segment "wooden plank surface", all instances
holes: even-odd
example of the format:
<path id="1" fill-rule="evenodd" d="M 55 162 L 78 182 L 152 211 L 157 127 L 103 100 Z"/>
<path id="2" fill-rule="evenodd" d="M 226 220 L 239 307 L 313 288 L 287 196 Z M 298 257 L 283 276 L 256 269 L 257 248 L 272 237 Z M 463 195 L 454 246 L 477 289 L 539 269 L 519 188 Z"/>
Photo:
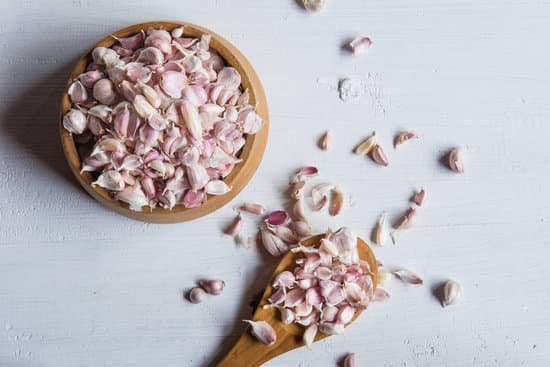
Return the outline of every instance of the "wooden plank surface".
<path id="1" fill-rule="evenodd" d="M 311 216 L 316 230 L 350 224 L 365 238 L 383 210 L 397 217 L 415 188 L 425 185 L 429 195 L 415 227 L 401 236 L 398 245 L 375 250 L 386 264 L 410 267 L 425 277 L 426 286 L 414 289 L 394 282 L 388 286 L 394 297 L 387 303 L 374 305 L 341 337 L 328 338 L 310 350 L 300 349 L 269 362 L 266 366 L 334 366 L 346 352 L 355 351 L 360 366 L 541 366 L 550 364 L 548 268 L 546 259 L 550 253 L 549 198 L 550 74 L 550 4 L 547 0 L 480 1 L 330 0 L 323 14 L 308 15 L 293 1 L 196 0 L 190 1 L 21 0 L 0 2 L 0 288 L 0 366 L 202 366 L 211 364 L 232 345 L 245 326 L 240 320 L 249 316 L 248 302 L 267 279 L 276 263 L 259 252 L 236 247 L 220 230 L 235 215 L 231 207 L 245 200 L 258 201 L 274 210 L 282 206 L 282 191 L 292 170 L 306 163 L 320 166 L 322 180 L 338 182 L 352 202 L 340 217 Z M 66 167 L 57 135 L 57 110 L 64 81 L 77 57 L 104 35 L 129 24 L 157 19 L 177 19 L 206 26 L 232 41 L 254 65 L 266 89 L 271 115 L 270 137 L 264 160 L 250 184 L 230 205 L 201 220 L 177 225 L 152 225 L 129 220 L 104 209 L 81 190 Z M 383 169 L 350 153 L 353 146 L 374 129 L 388 147 L 399 129 L 415 129 L 423 139 L 389 151 L 391 166 Z M 203 275 L 217 275 L 227 282 L 225 294 L 197 306 L 184 301 L 181 294 Z M 431 286 L 448 277 L 459 279 L 466 289 L 462 305 L 443 311 L 431 294 Z M 455 144 L 467 149 L 467 174 L 456 177 L 439 164 L 438 157 Z M 345 104 L 338 99 L 337 80 L 348 75 L 362 80 L 365 93 L 359 101 Z M 367 56 L 354 58 L 342 49 L 342 43 L 359 33 L 371 34 L 375 42 Z M 329 152 L 319 152 L 314 142 L 328 128 L 334 137 Z"/>

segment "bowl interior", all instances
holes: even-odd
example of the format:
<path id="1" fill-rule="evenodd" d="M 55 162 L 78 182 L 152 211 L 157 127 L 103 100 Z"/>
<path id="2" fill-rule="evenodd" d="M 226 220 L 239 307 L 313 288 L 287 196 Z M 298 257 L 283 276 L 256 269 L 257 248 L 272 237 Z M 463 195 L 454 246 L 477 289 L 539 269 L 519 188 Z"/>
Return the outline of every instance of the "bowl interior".
<path id="1" fill-rule="evenodd" d="M 214 196 L 208 195 L 207 201 L 197 208 L 186 208 L 177 204 L 172 210 L 146 207 L 140 212 L 130 210 L 126 204 L 112 198 L 106 190 L 100 187 L 91 185 L 94 179 L 91 173 L 87 172 L 80 174 L 81 162 L 73 136 L 62 127 L 62 116 L 71 108 L 71 103 L 67 93 L 69 87 L 73 80 L 86 70 L 86 66 L 91 62 L 91 51 L 97 46 L 110 47 L 117 41 L 110 35 L 97 43 L 86 54 L 79 59 L 69 77 L 62 97 L 59 122 L 61 137 L 63 148 L 71 169 L 79 182 L 87 192 L 101 203 L 114 210 L 129 217 L 147 222 L 162 223 L 172 223 L 190 220 L 203 216 L 223 206 L 239 193 L 246 185 L 253 175 L 261 160 L 266 145 L 269 121 L 267 103 L 263 88 L 255 71 L 245 57 L 229 42 L 217 34 L 199 26 L 187 23 L 158 21 L 133 25 L 113 33 L 117 37 L 126 37 L 151 27 L 164 29 L 169 31 L 180 26 L 184 25 L 184 36 L 198 38 L 205 33 L 211 35 L 210 47 L 222 56 L 227 65 L 234 67 L 241 75 L 243 88 L 248 89 L 250 96 L 250 104 L 257 106 L 256 112 L 260 115 L 264 122 L 261 130 L 253 135 L 246 135 L 246 142 L 239 155 L 242 160 L 224 180 L 232 188 L 227 194 L 220 196 Z"/>

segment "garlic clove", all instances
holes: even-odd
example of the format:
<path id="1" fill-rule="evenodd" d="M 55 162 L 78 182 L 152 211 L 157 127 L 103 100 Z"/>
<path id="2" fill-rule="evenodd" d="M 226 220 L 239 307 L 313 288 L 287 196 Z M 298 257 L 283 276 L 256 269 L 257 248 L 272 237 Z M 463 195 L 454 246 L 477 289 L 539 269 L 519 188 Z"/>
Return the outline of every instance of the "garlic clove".
<path id="1" fill-rule="evenodd" d="M 375 229 L 374 237 L 374 241 L 377 245 L 381 246 L 385 245 L 388 234 L 387 217 L 387 213 L 383 212 L 379 219 L 379 220 Z"/>
<path id="2" fill-rule="evenodd" d="M 254 337 L 259 341 L 264 344 L 269 346 L 274 344 L 277 338 L 275 331 L 271 325 L 265 321 L 261 321 L 243 320 L 251 325 L 251 332 Z"/>
<path id="3" fill-rule="evenodd" d="M 138 62 L 142 62 L 146 64 L 159 65 L 161 65 L 164 61 L 164 56 L 162 52 L 158 49 L 155 47 L 146 47 L 140 51 L 138 58 L 135 60 Z"/>
<path id="4" fill-rule="evenodd" d="M 203 165 L 196 163 L 198 164 L 192 164 L 186 167 L 186 171 L 188 180 L 192 190 L 199 190 L 203 188 L 208 183 L 210 179 L 206 170 Z"/>
<path id="5" fill-rule="evenodd" d="M 295 176 L 298 181 L 302 180 L 304 178 L 311 178 L 317 176 L 319 172 L 317 167 L 311 166 L 307 166 L 302 168 L 296 173 L 296 176 Z"/>
<path id="6" fill-rule="evenodd" d="M 289 309 L 287 309 L 283 307 L 276 307 L 279 309 L 280 313 L 281 321 L 282 323 L 287 325 L 292 323 L 294 322 L 296 317 L 295 316 L 294 312 L 293 312 Z"/>
<path id="7" fill-rule="evenodd" d="M 268 215 L 266 219 L 266 223 L 272 226 L 277 226 L 286 224 L 290 221 L 290 217 L 288 213 L 286 211 L 278 210 L 279 211 L 274 211 Z"/>
<path id="8" fill-rule="evenodd" d="M 103 73 L 97 70 L 90 70 L 78 76 L 78 80 L 87 88 L 93 88 L 93 87 L 96 82 L 104 77 Z"/>
<path id="9" fill-rule="evenodd" d="M 302 0 L 302 3 L 305 9 L 311 12 L 318 12 L 324 8 L 325 4 L 325 0 Z"/>
<path id="10" fill-rule="evenodd" d="M 297 237 L 303 238 L 311 235 L 311 227 L 309 223 L 301 221 L 292 221 L 289 225 L 292 230 L 299 236 Z"/>
<path id="11" fill-rule="evenodd" d="M 458 148 L 454 148 L 449 152 L 448 157 L 448 163 L 449 167 L 453 172 L 460 173 L 464 173 L 464 169 L 463 156 L 462 149 Z"/>
<path id="12" fill-rule="evenodd" d="M 135 62 L 127 63 L 124 68 L 126 77 L 132 82 L 137 83 L 135 82 L 140 82 L 145 83 L 149 82 L 152 76 L 152 70 L 141 63 Z"/>
<path id="13" fill-rule="evenodd" d="M 344 201 L 344 197 L 342 191 L 337 187 L 335 187 L 335 188 L 331 190 L 331 199 L 329 207 L 329 213 L 331 216 L 335 216 L 339 214 L 341 211 L 343 207 Z"/>
<path id="14" fill-rule="evenodd" d="M 323 297 L 319 288 L 317 287 L 313 287 L 306 290 L 305 297 L 306 304 L 313 306 L 321 305 L 323 302 Z"/>
<path id="15" fill-rule="evenodd" d="M 371 152 L 371 151 L 376 144 L 376 132 L 374 131 L 367 139 L 362 142 L 354 149 L 354 153 L 358 155 L 365 155 Z"/>
<path id="16" fill-rule="evenodd" d="M 284 307 L 287 308 L 291 307 L 289 308 L 295 307 L 304 302 L 305 293 L 303 289 L 297 288 L 296 288 L 287 292 L 284 303 Z"/>
<path id="17" fill-rule="evenodd" d="M 128 204 L 130 209 L 136 211 L 141 211 L 142 206 L 146 206 L 150 203 L 139 185 L 132 187 L 127 187 L 121 191 L 116 194 L 115 199 L 122 201 Z"/>
<path id="18" fill-rule="evenodd" d="M 265 209 L 262 205 L 254 203 L 244 203 L 238 208 L 241 210 L 254 214 L 258 215 L 262 215 L 265 213 Z"/>
<path id="19" fill-rule="evenodd" d="M 72 103 L 75 104 L 81 104 L 86 102 L 88 98 L 88 94 L 86 89 L 84 85 L 78 80 L 75 80 L 70 86 L 68 90 L 68 94 Z"/>
<path id="20" fill-rule="evenodd" d="M 262 243 L 267 251 L 273 256 L 280 256 L 288 251 L 288 245 L 281 239 L 266 229 L 261 229 L 261 235 Z"/>
<path id="21" fill-rule="evenodd" d="M 190 302 L 196 304 L 203 302 L 206 297 L 206 293 L 202 288 L 198 287 L 195 287 L 189 292 L 188 297 Z"/>
<path id="22" fill-rule="evenodd" d="M 319 324 L 319 331 L 324 334 L 329 335 L 336 335 L 343 334 L 344 332 L 344 325 L 340 323 L 324 322 L 323 322 Z"/>
<path id="23" fill-rule="evenodd" d="M 88 115 L 94 116 L 98 118 L 102 121 L 106 123 L 111 123 L 112 119 L 112 110 L 110 107 L 103 105 L 95 105 L 88 110 Z"/>
<path id="24" fill-rule="evenodd" d="M 393 274 L 399 279 L 406 283 L 413 285 L 421 285 L 424 283 L 423 282 L 422 278 L 415 273 L 409 270 L 405 269 L 401 269 L 401 270 L 394 271 Z"/>
<path id="25" fill-rule="evenodd" d="M 92 187 L 93 186 L 97 185 L 111 191 L 120 191 L 124 189 L 125 185 L 124 181 L 122 177 L 119 172 L 112 170 L 108 170 L 110 171 L 105 171 L 99 176 L 97 180 L 92 183 Z"/>
<path id="26" fill-rule="evenodd" d="M 206 198 L 204 191 L 200 191 L 188 190 L 185 194 L 183 198 L 182 203 L 185 208 L 192 208 L 200 206 L 205 200 Z"/>
<path id="27" fill-rule="evenodd" d="M 303 336 L 303 340 L 305 344 L 310 349 L 318 332 L 318 328 L 317 324 L 310 324 L 305 330 Z"/>
<path id="28" fill-rule="evenodd" d="M 328 201 L 328 200 L 327 196 L 324 196 L 317 204 L 312 207 L 312 211 L 318 211 L 322 210 Z"/>
<path id="29" fill-rule="evenodd" d="M 202 129 L 201 118 L 196 107 L 191 103 L 187 101 L 183 100 L 180 106 L 180 113 L 185 124 L 187 128 L 193 137 L 199 141 L 202 141 Z"/>
<path id="30" fill-rule="evenodd" d="M 116 93 L 114 89 L 114 85 L 110 79 L 104 78 L 96 82 L 93 87 L 93 94 L 94 98 L 102 104 L 109 105 L 113 104 L 116 98 Z"/>
<path id="31" fill-rule="evenodd" d="M 224 232 L 229 235 L 234 236 L 240 233 L 242 226 L 242 217 L 239 213 L 233 220 L 226 230 Z"/>
<path id="32" fill-rule="evenodd" d="M 426 195 L 426 192 L 424 188 L 423 188 L 413 196 L 412 200 L 416 205 L 421 206 L 422 206 L 424 200 Z"/>
<path id="33" fill-rule="evenodd" d="M 299 200 L 296 200 L 293 206 L 293 214 L 297 221 L 308 222 L 305 216 L 305 212 L 304 208 L 303 201 L 302 199 L 297 199 Z"/>
<path id="34" fill-rule="evenodd" d="M 206 184 L 205 189 L 206 193 L 212 195 L 223 195 L 230 191 L 230 188 L 224 181 L 220 180 L 212 180 Z"/>
<path id="35" fill-rule="evenodd" d="M 218 295 L 222 293 L 224 289 L 225 285 L 225 281 L 218 279 L 203 279 L 199 281 L 199 285 L 209 294 L 214 295 Z"/>
<path id="36" fill-rule="evenodd" d="M 352 51 L 354 56 L 355 56 L 366 53 L 372 44 L 372 41 L 370 37 L 366 36 L 357 36 L 356 38 L 351 41 L 349 45 Z"/>
<path id="37" fill-rule="evenodd" d="M 187 84 L 187 79 L 185 73 L 169 70 L 161 74 L 160 79 L 160 86 L 164 92 L 168 95 L 173 98 L 181 98 L 182 91 Z"/>
<path id="38" fill-rule="evenodd" d="M 442 307 L 446 307 L 457 303 L 461 300 L 463 292 L 463 288 L 461 284 L 453 280 L 449 280 L 443 286 L 441 303 Z"/>
<path id="39" fill-rule="evenodd" d="M 173 38 L 177 38 L 182 37 L 182 36 L 184 32 L 184 26 L 180 26 L 180 27 L 175 28 L 171 31 L 171 35 Z"/>
<path id="40" fill-rule="evenodd" d="M 385 301 L 390 298 L 390 296 L 389 292 L 382 288 L 379 287 L 375 289 L 373 294 L 372 301 L 376 302 L 380 302 Z"/>
<path id="41" fill-rule="evenodd" d="M 239 73 L 235 68 L 231 67 L 224 67 L 218 74 L 217 81 L 218 85 L 221 85 L 230 90 L 236 90 L 241 83 L 241 77 Z"/>
<path id="42" fill-rule="evenodd" d="M 71 133 L 78 134 L 82 134 L 87 128 L 88 122 L 85 114 L 81 110 L 75 109 L 71 109 L 64 115 L 63 120 L 63 127 Z"/>
<path id="43" fill-rule="evenodd" d="M 157 113 L 157 111 L 147 100 L 143 95 L 136 95 L 134 99 L 133 104 L 134 108 L 138 115 L 144 119 L 148 119 L 153 115 Z"/>
<path id="44" fill-rule="evenodd" d="M 372 159 L 377 163 L 384 166 L 388 166 L 389 162 L 387 157 L 383 149 L 379 144 L 375 144 L 371 152 Z"/>
<path id="45" fill-rule="evenodd" d="M 295 200 L 302 199 L 303 197 L 303 192 L 305 184 L 305 181 L 299 180 L 297 181 L 293 181 L 289 183 L 289 187 L 290 197 Z"/>
<path id="46" fill-rule="evenodd" d="M 275 288 L 283 287 L 286 288 L 292 288 L 295 284 L 296 279 L 293 273 L 289 271 L 284 271 L 280 273 L 274 278 L 272 285 Z"/>
<path id="47" fill-rule="evenodd" d="M 136 85 L 141 91 L 144 96 L 151 105 L 155 108 L 160 108 L 162 102 L 160 97 L 156 90 L 150 86 L 140 81 L 138 81 Z"/>
<path id="48" fill-rule="evenodd" d="M 397 146 L 403 143 L 408 140 L 415 138 L 419 138 L 418 137 L 415 132 L 403 132 L 395 137 L 394 142 L 394 148 L 397 148 Z"/>
<path id="49" fill-rule="evenodd" d="M 329 149 L 328 148 L 330 137 L 329 133 L 327 130 L 321 137 L 318 144 L 320 149 L 325 151 Z"/>
<path id="50" fill-rule="evenodd" d="M 139 49 L 139 48 L 143 47 L 144 37 L 145 39 L 144 32 L 142 31 L 131 36 L 123 38 L 118 38 L 113 36 L 120 44 L 124 49 L 131 50 Z"/>
<path id="51" fill-rule="evenodd" d="M 355 359 L 355 353 L 349 353 L 349 355 L 348 353 L 344 359 L 343 366 L 344 367 L 354 367 L 356 366 Z"/>

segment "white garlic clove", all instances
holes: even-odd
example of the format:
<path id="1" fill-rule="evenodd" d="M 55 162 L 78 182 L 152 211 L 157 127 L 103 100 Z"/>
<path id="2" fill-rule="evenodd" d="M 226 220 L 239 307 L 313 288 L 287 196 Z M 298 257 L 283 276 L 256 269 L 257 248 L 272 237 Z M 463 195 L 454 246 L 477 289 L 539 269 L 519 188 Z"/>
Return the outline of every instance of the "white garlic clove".
<path id="1" fill-rule="evenodd" d="M 206 293 L 203 289 L 199 287 L 194 287 L 189 293 L 188 297 L 190 302 L 196 304 L 203 302 L 206 297 Z"/>
<path id="2" fill-rule="evenodd" d="M 344 325 L 339 323 L 325 322 L 323 322 L 319 324 L 319 331 L 327 335 L 336 335 L 343 334 L 344 332 Z"/>
<path id="3" fill-rule="evenodd" d="M 370 37 L 366 36 L 359 36 L 357 37 L 351 41 L 349 45 L 352 51 L 355 56 L 366 53 L 372 44 L 372 41 Z"/>
<path id="4" fill-rule="evenodd" d="M 96 82 L 104 77 L 103 73 L 97 70 L 90 70 L 78 76 L 78 80 L 87 88 L 93 88 L 93 87 Z"/>
<path id="5" fill-rule="evenodd" d="M 202 134 L 202 130 L 201 117 L 199 113 L 197 108 L 191 103 L 187 101 L 183 100 L 180 105 L 180 113 L 185 124 L 192 136 L 200 142 L 203 138 Z"/>
<path id="6" fill-rule="evenodd" d="M 275 331 L 272 326 L 268 323 L 264 321 L 243 320 L 251 325 L 251 332 L 254 337 L 259 341 L 264 344 L 269 346 L 274 344 L 277 339 Z"/>
<path id="7" fill-rule="evenodd" d="M 146 206 L 149 204 L 149 200 L 147 198 L 139 185 L 132 187 L 127 187 L 121 191 L 116 194 L 115 199 L 122 201 L 128 204 L 130 209 L 136 211 L 141 211 L 142 206 Z"/>
<path id="8" fill-rule="evenodd" d="M 70 86 L 68 90 L 68 94 L 72 103 L 75 104 L 81 104 L 86 102 L 88 98 L 88 94 L 86 89 L 84 85 L 78 80 L 75 80 Z"/>
<path id="9" fill-rule="evenodd" d="M 236 90 L 241 83 L 241 76 L 235 68 L 231 67 L 225 67 L 218 73 L 217 82 L 220 86 L 221 85 L 230 90 Z"/>
<path id="10" fill-rule="evenodd" d="M 441 303 L 444 308 L 448 306 L 453 305 L 457 303 L 461 300 L 463 292 L 463 288 L 461 284 L 453 280 L 449 280 L 443 286 Z"/>
<path id="11" fill-rule="evenodd" d="M 288 246 L 282 239 L 275 235 L 267 229 L 261 229 L 261 235 L 262 243 L 267 251 L 273 256 L 280 256 L 288 251 Z"/>
<path id="12" fill-rule="evenodd" d="M 302 3 L 305 9 L 311 12 L 318 12 L 324 8 L 325 4 L 325 0 L 302 0 Z"/>
<path id="13" fill-rule="evenodd" d="M 94 84 L 93 90 L 93 94 L 94 98 L 102 104 L 111 105 L 115 101 L 116 97 L 116 93 L 114 89 L 114 85 L 110 79 L 105 78 L 101 79 Z"/>
<path id="14" fill-rule="evenodd" d="M 134 99 L 133 104 L 134 108 L 138 115 L 144 119 L 148 119 L 151 116 L 158 112 L 157 111 L 147 100 L 143 95 L 136 95 Z"/>
<path id="15" fill-rule="evenodd" d="M 449 167 L 453 172 L 460 173 L 464 173 L 464 169 L 463 156 L 462 149 L 458 148 L 454 148 L 449 152 L 448 157 L 448 163 Z"/>
<path id="16" fill-rule="evenodd" d="M 401 270 L 394 271 L 393 274 L 399 279 L 406 283 L 413 285 L 421 285 L 424 283 L 423 282 L 422 278 L 415 273 L 409 270 L 405 269 L 399 269 Z"/>
<path id="17" fill-rule="evenodd" d="M 97 185 L 111 191 L 120 191 L 124 189 L 125 183 L 122 177 L 119 172 L 112 170 L 108 170 L 110 171 L 105 171 L 99 176 L 97 180 L 92 183 L 93 186 Z"/>
<path id="18" fill-rule="evenodd" d="M 374 241 L 377 245 L 382 246 L 384 246 L 386 242 L 388 235 L 387 214 L 386 212 L 383 212 L 379 219 L 379 220 L 375 229 L 374 237 Z"/>
<path id="19" fill-rule="evenodd" d="M 230 188 L 224 181 L 220 180 L 212 180 L 206 184 L 205 189 L 206 193 L 212 195 L 223 195 L 229 192 Z"/>
<path id="20" fill-rule="evenodd" d="M 146 64 L 159 65 L 163 64 L 164 60 L 164 56 L 162 52 L 158 49 L 155 47 L 148 47 L 143 49 L 142 49 L 136 61 L 138 62 L 142 62 Z"/>
<path id="21" fill-rule="evenodd" d="M 354 153 L 358 155 L 365 155 L 371 152 L 371 151 L 374 147 L 376 144 L 376 132 L 374 131 L 368 138 L 363 141 L 354 149 Z"/>
<path id="22" fill-rule="evenodd" d="M 175 38 L 178 38 L 183 36 L 184 30 L 184 26 L 179 26 L 181 27 L 174 28 L 171 32 L 171 36 Z"/>
<path id="23" fill-rule="evenodd" d="M 307 347 L 311 348 L 318 331 L 318 326 L 315 324 L 310 324 L 305 330 L 303 336 L 303 340 Z"/>
<path id="24" fill-rule="evenodd" d="M 81 110 L 75 109 L 71 109 L 64 115 L 63 120 L 63 127 L 68 131 L 75 134 L 82 134 L 87 128 L 88 121 L 85 114 Z"/>

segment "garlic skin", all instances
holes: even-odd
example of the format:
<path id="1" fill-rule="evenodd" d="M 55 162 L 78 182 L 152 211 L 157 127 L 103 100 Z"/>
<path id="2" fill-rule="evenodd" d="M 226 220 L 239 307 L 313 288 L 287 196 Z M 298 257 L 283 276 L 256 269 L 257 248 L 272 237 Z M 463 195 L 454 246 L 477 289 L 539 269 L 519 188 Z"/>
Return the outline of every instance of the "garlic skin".
<path id="1" fill-rule="evenodd" d="M 275 331 L 271 325 L 265 321 L 261 321 L 243 320 L 245 322 L 251 325 L 251 333 L 257 340 L 266 345 L 269 346 L 273 345 L 276 342 L 277 338 Z"/>
<path id="2" fill-rule="evenodd" d="M 461 300 L 463 293 L 463 289 L 462 285 L 458 282 L 454 280 L 448 280 L 443 286 L 441 304 L 443 308 L 453 305 L 457 303 Z"/>
<path id="3" fill-rule="evenodd" d="M 324 8 L 325 4 L 325 0 L 302 0 L 302 3 L 305 9 L 311 12 L 318 12 Z"/>
<path id="4" fill-rule="evenodd" d="M 207 294 L 203 289 L 199 287 L 195 287 L 189 292 L 188 297 L 190 302 L 196 304 L 203 302 L 206 297 Z"/>
<path id="5" fill-rule="evenodd" d="M 370 37 L 366 36 L 358 36 L 350 42 L 349 46 L 352 51 L 354 56 L 355 56 L 366 53 L 372 44 L 372 41 Z"/>
<path id="6" fill-rule="evenodd" d="M 220 295 L 223 291 L 225 287 L 225 283 L 223 280 L 217 279 L 204 279 L 199 281 L 199 285 L 209 294 L 214 295 Z"/>
<path id="7" fill-rule="evenodd" d="M 85 114 L 80 110 L 76 109 L 72 109 L 64 115 L 63 120 L 63 127 L 68 131 L 74 134 L 81 134 L 86 131 L 88 122 Z"/>

